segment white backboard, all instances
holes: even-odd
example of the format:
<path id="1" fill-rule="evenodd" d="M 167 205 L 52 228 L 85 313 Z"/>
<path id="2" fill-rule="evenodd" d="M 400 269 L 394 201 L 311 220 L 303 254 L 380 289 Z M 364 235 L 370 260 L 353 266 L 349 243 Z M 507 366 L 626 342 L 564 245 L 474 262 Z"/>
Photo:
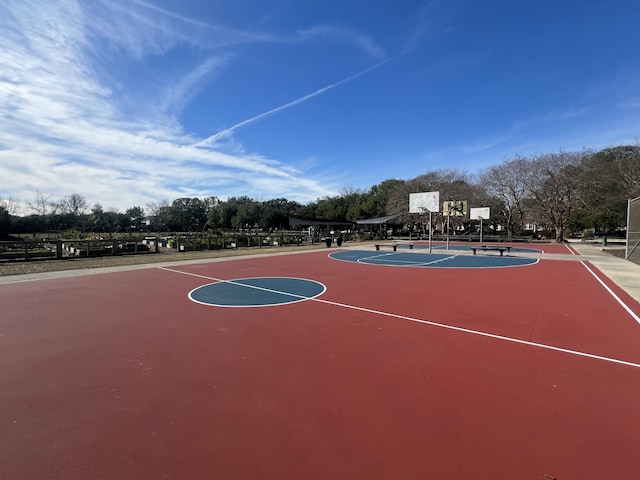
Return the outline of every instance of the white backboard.
<path id="1" fill-rule="evenodd" d="M 489 220 L 490 218 L 490 207 L 481 207 L 477 208 L 470 208 L 470 219 L 473 220 L 478 220 L 482 219 L 485 220 Z"/>
<path id="2" fill-rule="evenodd" d="M 439 212 L 439 191 L 435 192 L 431 192 L 411 193 L 409 196 L 409 213 L 416 213 L 425 214 L 429 212 Z"/>

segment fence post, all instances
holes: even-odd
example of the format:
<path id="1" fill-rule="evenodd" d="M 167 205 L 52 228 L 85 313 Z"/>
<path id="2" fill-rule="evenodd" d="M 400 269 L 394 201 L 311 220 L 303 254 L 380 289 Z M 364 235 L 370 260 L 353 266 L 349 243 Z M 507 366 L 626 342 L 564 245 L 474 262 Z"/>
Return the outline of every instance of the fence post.
<path id="1" fill-rule="evenodd" d="M 640 196 L 632 199 L 628 199 L 627 214 L 626 245 L 625 258 L 635 263 L 640 263 L 640 249 L 637 248 L 640 246 Z"/>

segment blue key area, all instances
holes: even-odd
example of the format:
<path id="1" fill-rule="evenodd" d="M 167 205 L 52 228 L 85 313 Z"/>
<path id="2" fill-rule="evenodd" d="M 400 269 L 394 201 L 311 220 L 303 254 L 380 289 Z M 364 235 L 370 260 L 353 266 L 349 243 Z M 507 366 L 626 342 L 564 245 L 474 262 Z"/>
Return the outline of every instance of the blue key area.
<path id="1" fill-rule="evenodd" d="M 230 307 L 255 307 L 281 305 L 308 300 L 321 295 L 327 289 L 322 283 L 307 279 L 284 277 L 254 277 L 217 282 L 199 287 L 189 293 L 189 298 L 198 303 L 215 306 Z"/>
<path id="2" fill-rule="evenodd" d="M 464 255 L 458 255 L 454 252 L 444 253 L 440 252 L 431 254 L 425 253 L 370 251 L 353 250 L 330 253 L 331 258 L 338 260 L 355 262 L 374 265 L 443 268 L 490 268 L 523 266 L 535 264 L 539 260 L 530 258 L 502 257 L 498 255 L 484 255 L 480 256 Z"/>

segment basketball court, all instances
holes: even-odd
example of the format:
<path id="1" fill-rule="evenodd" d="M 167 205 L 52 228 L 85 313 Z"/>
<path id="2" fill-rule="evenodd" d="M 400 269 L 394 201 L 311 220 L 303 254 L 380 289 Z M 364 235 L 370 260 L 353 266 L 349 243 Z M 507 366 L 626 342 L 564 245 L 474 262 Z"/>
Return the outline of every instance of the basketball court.
<path id="1" fill-rule="evenodd" d="M 0 285 L 0 412 L 0 477 L 9 479 L 160 478 L 289 479 L 369 478 L 382 479 L 590 479 L 639 477 L 640 423 L 640 305 L 568 245 L 545 245 L 543 253 L 513 250 L 503 257 L 490 253 L 473 256 L 465 245 L 415 245 L 412 250 L 376 251 L 371 247 L 243 257 L 229 260 L 152 266 L 106 273 L 74 274 L 63 278 L 7 282 Z"/>

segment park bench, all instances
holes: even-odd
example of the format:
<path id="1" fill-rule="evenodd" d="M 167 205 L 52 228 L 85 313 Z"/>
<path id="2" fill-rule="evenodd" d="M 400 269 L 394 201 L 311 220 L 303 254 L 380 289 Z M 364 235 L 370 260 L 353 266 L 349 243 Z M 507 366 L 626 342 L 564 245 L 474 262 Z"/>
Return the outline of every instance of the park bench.
<path id="1" fill-rule="evenodd" d="M 392 247 L 393 251 L 397 251 L 397 246 L 402 244 L 403 245 L 409 245 L 410 250 L 411 249 L 413 248 L 413 243 L 407 243 L 409 244 L 403 243 L 393 242 L 388 244 L 376 243 L 375 245 L 375 249 L 379 251 L 381 247 Z"/>
<path id="2" fill-rule="evenodd" d="M 500 256 L 504 256 L 503 255 L 505 251 L 510 252 L 511 248 L 511 246 L 479 246 L 477 247 L 470 247 L 473 252 L 474 255 L 476 255 L 477 251 L 498 251 L 500 252 Z"/>

